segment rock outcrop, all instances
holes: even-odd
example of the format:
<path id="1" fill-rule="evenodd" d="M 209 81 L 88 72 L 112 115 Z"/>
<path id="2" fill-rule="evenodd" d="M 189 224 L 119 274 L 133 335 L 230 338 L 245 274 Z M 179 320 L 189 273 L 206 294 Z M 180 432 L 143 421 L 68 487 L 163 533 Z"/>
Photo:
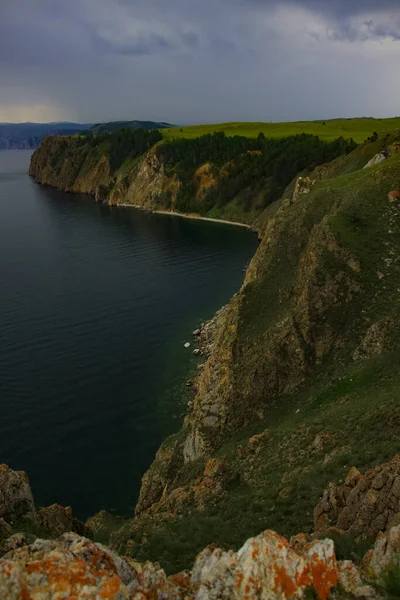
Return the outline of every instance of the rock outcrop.
<path id="1" fill-rule="evenodd" d="M 0 518 L 7 523 L 12 524 L 19 521 L 32 522 L 37 522 L 37 515 L 31 490 L 28 477 L 25 472 L 12 470 L 6 465 L 2 464 L 0 467 Z"/>
<path id="2" fill-rule="evenodd" d="M 354 537 L 375 537 L 380 532 L 400 524 L 400 459 L 397 455 L 391 462 L 379 466 L 363 474 L 354 467 L 350 470 L 343 484 L 336 485 L 332 482 L 325 491 L 321 500 L 314 510 L 314 528 L 317 533 L 323 533 L 333 526 Z"/>
<path id="3" fill-rule="evenodd" d="M 0 467 L 0 556 L 12 549 L 25 544 L 27 540 L 23 532 L 27 530 L 31 539 L 36 536 L 31 532 L 45 532 L 48 536 L 56 537 L 65 532 L 72 531 L 87 536 L 93 535 L 90 529 L 73 516 L 71 507 L 63 507 L 57 504 L 43 508 L 37 508 L 35 505 L 27 474 L 22 471 L 15 471 L 3 463 Z M 15 533 L 15 529 L 20 532 Z"/>

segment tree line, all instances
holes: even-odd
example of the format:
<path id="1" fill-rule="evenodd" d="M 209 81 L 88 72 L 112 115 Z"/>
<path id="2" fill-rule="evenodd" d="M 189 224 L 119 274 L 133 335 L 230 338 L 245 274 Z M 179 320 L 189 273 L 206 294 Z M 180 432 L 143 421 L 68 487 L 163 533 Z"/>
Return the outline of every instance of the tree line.
<path id="1" fill-rule="evenodd" d="M 257 209 L 261 209 L 280 197 L 287 186 L 299 172 L 309 172 L 318 165 L 331 161 L 340 155 L 349 153 L 357 147 L 356 142 L 341 137 L 333 141 L 325 141 L 313 135 L 303 134 L 282 138 L 266 138 L 262 132 L 255 138 L 248 138 L 240 136 L 226 136 L 222 131 L 192 139 L 180 138 L 165 142 L 157 150 L 164 162 L 168 175 L 176 174 L 181 181 L 181 185 L 177 200 L 177 209 L 183 211 L 193 211 L 205 213 L 214 207 L 220 208 L 236 198 L 243 210 L 250 210 L 257 198 Z M 212 163 L 212 172 L 218 179 L 218 185 L 211 187 L 205 198 L 200 202 L 195 200 L 196 188 L 195 171 L 206 162 Z M 220 172 L 224 165 L 224 175 Z"/>

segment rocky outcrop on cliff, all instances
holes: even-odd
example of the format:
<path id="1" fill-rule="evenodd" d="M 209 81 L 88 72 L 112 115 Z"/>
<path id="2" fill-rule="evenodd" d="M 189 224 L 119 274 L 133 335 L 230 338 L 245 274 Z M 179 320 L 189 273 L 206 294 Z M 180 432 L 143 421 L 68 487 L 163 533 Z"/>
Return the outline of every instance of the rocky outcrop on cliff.
<path id="1" fill-rule="evenodd" d="M 314 528 L 316 532 L 322 533 L 333 527 L 339 529 L 353 537 L 374 537 L 380 532 L 400 524 L 400 459 L 397 455 L 391 462 L 379 466 L 363 474 L 355 468 L 349 472 L 343 484 L 330 483 L 314 512 L 315 523 Z"/>
<path id="2" fill-rule="evenodd" d="M 15 471 L 3 463 L 0 467 L 0 555 L 14 548 L 24 545 L 30 539 L 35 536 L 33 532 L 49 535 L 55 537 L 67 531 L 73 531 L 82 535 L 91 536 L 91 530 L 73 516 L 71 507 L 63 507 L 57 504 L 42 508 L 36 508 L 27 475 L 22 471 Z M 29 536 L 25 536 L 23 531 L 29 531 Z"/>

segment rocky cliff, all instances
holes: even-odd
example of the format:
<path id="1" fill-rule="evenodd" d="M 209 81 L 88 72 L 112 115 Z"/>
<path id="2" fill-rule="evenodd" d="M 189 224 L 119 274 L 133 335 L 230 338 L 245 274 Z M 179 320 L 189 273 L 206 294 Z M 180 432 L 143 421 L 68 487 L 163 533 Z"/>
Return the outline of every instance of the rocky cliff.
<path id="1" fill-rule="evenodd" d="M 152 210 L 175 211 L 250 223 L 257 227 L 264 221 L 264 211 L 276 200 L 295 175 L 301 171 L 308 172 L 317 165 L 354 149 L 356 145 L 352 140 L 339 139 L 333 142 L 325 142 L 314 136 L 301 135 L 279 140 L 268 140 L 262 134 L 253 139 L 238 136 L 228 137 L 221 133 L 193 139 L 179 139 L 162 142 L 162 135 L 157 131 L 122 131 L 92 136 L 56 137 L 46 138 L 32 157 L 29 173 L 40 183 L 53 186 L 64 191 L 86 193 L 95 196 L 97 201 L 111 204 L 127 204 Z"/>
<path id="2" fill-rule="evenodd" d="M 317 527 L 335 527 L 362 538 L 386 529 L 377 542 L 378 553 L 396 546 L 398 505 L 396 491 L 397 463 L 373 474 L 369 472 L 398 453 L 400 362 L 400 205 L 400 133 L 381 136 L 291 182 L 281 199 L 256 214 L 250 211 L 246 217 L 258 226 L 262 241 L 247 271 L 244 284 L 220 316 L 213 335 L 212 351 L 194 385 L 195 392 L 182 430 L 164 442 L 144 479 L 134 518 L 110 535 L 112 550 L 139 560 L 160 560 L 169 573 L 191 566 L 199 550 L 211 542 L 236 550 L 261 531 L 271 528 L 286 536 L 313 531 L 312 507 L 318 503 L 321 492 L 332 480 L 340 483 L 325 494 L 316 511 Z M 125 202 L 151 208 L 178 208 L 179 191 L 187 181 L 165 161 L 156 146 L 137 159 L 131 159 L 114 170 L 101 148 L 88 153 L 78 142 L 48 139 L 32 159 L 31 174 L 39 181 L 69 191 L 84 191 L 110 203 Z M 195 172 L 197 201 L 208 197 L 204 190 L 215 188 L 224 168 L 205 163 Z M 212 559 L 228 582 L 243 553 L 239 549 L 228 569 L 226 555 L 219 551 Z M 217 584 L 219 597 L 235 597 L 231 584 Z M 352 463 L 368 473 L 358 481 L 347 474 Z M 350 579 L 364 586 L 360 573 L 348 565 Z M 373 592 L 368 588 L 353 594 L 366 598 Z M 212 597 L 209 586 L 198 598 Z M 200 593 L 198 586 L 179 593 Z M 96 520 L 100 529 L 105 515 Z"/>
<path id="3" fill-rule="evenodd" d="M 26 472 L 12 470 L 4 463 L 0 467 L 0 555 L 27 543 L 39 535 L 56 537 L 65 532 L 73 532 L 91 537 L 92 533 L 90 529 L 73 516 L 71 507 L 63 507 L 57 504 L 42 508 L 36 508 Z"/>
<path id="4" fill-rule="evenodd" d="M 394 390 L 398 384 L 400 257 L 400 209 L 398 205 L 400 180 L 400 157 L 397 133 L 363 145 L 353 153 L 315 171 L 291 186 L 269 216 L 261 243 L 247 271 L 244 285 L 221 316 L 212 351 L 196 383 L 196 395 L 181 432 L 165 441 L 149 471 L 144 476 L 135 519 L 110 537 L 114 549 L 153 559 L 162 539 L 175 534 L 185 548 L 180 553 L 166 543 L 164 548 L 166 565 L 184 565 L 195 553 L 198 540 L 237 545 L 267 525 L 287 535 L 312 528 L 312 514 L 303 506 L 316 504 L 321 488 L 331 480 L 343 478 L 349 461 L 359 460 L 360 467 L 368 469 L 396 454 L 400 414 Z M 384 149 L 385 160 L 364 168 L 369 161 Z M 188 543 L 187 529 L 197 532 Z M 240 525 L 234 520 L 240 511 Z"/>

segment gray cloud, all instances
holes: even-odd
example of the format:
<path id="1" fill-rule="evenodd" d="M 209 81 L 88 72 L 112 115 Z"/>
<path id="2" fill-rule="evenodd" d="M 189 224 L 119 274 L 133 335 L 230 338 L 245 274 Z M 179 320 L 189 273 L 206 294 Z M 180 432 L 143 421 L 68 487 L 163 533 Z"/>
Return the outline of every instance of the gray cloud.
<path id="1" fill-rule="evenodd" d="M 85 121 L 121 119 L 154 119 L 179 123 L 239 120 L 289 120 L 372 114 L 388 116 L 398 111 L 397 101 L 400 85 L 394 77 L 400 56 L 400 0 L 230 0 L 68 0 L 14 0 L 10 2 L 0 0 L 0 120 L 23 120 L 49 114 L 48 120 L 61 118 Z"/>
<path id="2" fill-rule="evenodd" d="M 174 46 L 172 42 L 168 40 L 163 36 L 152 34 L 145 36 L 139 36 L 135 39 L 127 41 L 108 40 L 95 34 L 92 39 L 97 48 L 104 50 L 107 52 L 128 56 L 137 56 L 148 55 L 173 50 Z"/>

